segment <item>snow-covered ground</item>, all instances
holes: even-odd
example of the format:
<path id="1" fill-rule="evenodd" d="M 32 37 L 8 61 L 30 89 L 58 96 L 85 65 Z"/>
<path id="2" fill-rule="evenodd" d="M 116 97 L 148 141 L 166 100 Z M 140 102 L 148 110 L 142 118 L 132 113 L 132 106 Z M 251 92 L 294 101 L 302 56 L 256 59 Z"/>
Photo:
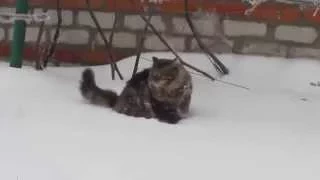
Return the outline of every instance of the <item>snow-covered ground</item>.
<path id="1" fill-rule="evenodd" d="M 249 91 L 209 80 L 193 74 L 194 88 L 190 117 L 175 125 L 160 123 L 158 121 L 126 117 L 110 110 L 85 103 L 78 90 L 80 75 L 84 67 L 51 67 L 41 72 L 26 66 L 21 69 L 8 68 L 8 63 L 0 62 L 0 144 L 0 180 L 180 180 L 320 180 L 320 87 L 311 86 L 310 82 L 320 81 L 320 61 L 302 59 L 296 60 L 228 55 L 219 55 L 220 59 L 230 68 L 231 74 L 219 79 L 250 87 Z M 119 92 L 124 85 L 124 81 L 111 81 L 109 66 L 93 66 L 99 86 L 111 88 Z M 182 58 L 214 75 L 215 71 L 204 55 L 183 53 Z M 127 80 L 132 71 L 133 59 L 119 62 L 120 67 Z M 143 54 L 143 56 L 150 59 L 153 54 L 162 57 L 172 57 L 169 53 Z M 143 67 L 149 67 L 150 61 L 143 61 Z"/>

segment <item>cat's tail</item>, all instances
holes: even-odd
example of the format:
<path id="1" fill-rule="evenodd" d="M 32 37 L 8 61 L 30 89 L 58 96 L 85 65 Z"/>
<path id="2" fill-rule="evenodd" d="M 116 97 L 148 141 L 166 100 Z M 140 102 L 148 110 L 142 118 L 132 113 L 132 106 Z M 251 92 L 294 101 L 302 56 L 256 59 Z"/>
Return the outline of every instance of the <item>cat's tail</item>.
<path id="1" fill-rule="evenodd" d="M 91 103 L 96 105 L 100 105 L 109 107 L 113 107 L 116 103 L 118 98 L 118 95 L 114 92 L 110 90 L 104 90 L 100 88 L 96 85 L 94 74 L 94 72 L 89 68 L 84 70 L 82 74 L 82 78 L 80 84 L 80 91 L 83 97 Z"/>

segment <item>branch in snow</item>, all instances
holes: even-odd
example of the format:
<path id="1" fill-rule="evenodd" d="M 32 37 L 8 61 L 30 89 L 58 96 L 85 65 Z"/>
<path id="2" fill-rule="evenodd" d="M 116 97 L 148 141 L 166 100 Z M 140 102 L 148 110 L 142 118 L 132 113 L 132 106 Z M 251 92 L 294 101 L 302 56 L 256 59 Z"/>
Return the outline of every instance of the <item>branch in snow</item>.
<path id="1" fill-rule="evenodd" d="M 118 18 L 118 14 L 119 13 L 115 12 L 114 20 L 111 32 L 109 36 L 109 42 L 111 48 L 113 46 L 113 42 L 114 34 Z M 113 80 L 115 77 L 115 69 L 116 69 L 114 64 L 112 62 L 111 65 L 111 75 Z"/>
<path id="2" fill-rule="evenodd" d="M 139 63 L 142 50 L 143 44 L 145 40 L 148 28 L 148 24 L 147 22 L 144 28 L 143 33 L 141 35 L 140 43 L 138 45 L 137 50 L 137 54 L 135 62 L 133 71 L 132 76 L 134 76 L 138 70 L 138 67 Z M 150 22 L 152 17 L 151 10 L 150 11 L 149 16 L 147 20 L 148 20 L 149 24 Z"/>
<path id="3" fill-rule="evenodd" d="M 43 70 L 42 63 L 41 65 L 42 61 L 41 61 L 42 59 L 42 54 L 43 56 L 42 48 L 47 48 L 46 46 L 42 47 L 40 47 L 40 44 L 42 36 L 43 35 L 45 22 L 43 20 L 40 25 L 38 34 L 36 42 L 34 48 L 34 50 L 40 54 L 40 57 L 35 60 L 35 69 L 38 70 Z M 42 12 L 47 12 L 47 9 L 46 9 Z M 46 52 L 45 50 L 44 52 Z"/>
<path id="4" fill-rule="evenodd" d="M 53 39 L 53 42 L 52 42 L 44 60 L 43 63 L 44 68 L 46 68 L 49 61 L 52 57 L 55 51 L 57 43 L 60 33 L 61 26 L 62 22 L 62 14 L 60 4 L 60 0 L 56 0 L 56 7 L 58 20 Z"/>
<path id="5" fill-rule="evenodd" d="M 203 43 L 201 40 L 199 35 L 195 28 L 193 23 L 190 17 L 188 7 L 188 0 L 184 0 L 184 7 L 185 17 L 192 32 L 199 46 L 204 52 L 210 56 L 209 61 L 210 59 L 210 61 L 218 71 L 219 72 L 223 74 L 228 74 L 229 72 L 228 68 L 226 68 L 224 64 L 212 53 L 210 51 Z"/>
<path id="6" fill-rule="evenodd" d="M 123 80 L 123 77 L 119 69 L 118 68 L 117 64 L 114 62 L 114 58 L 112 54 L 111 48 L 112 48 L 109 43 L 104 34 L 100 25 L 91 8 L 91 6 L 89 0 L 86 0 L 86 2 L 87 8 L 91 17 L 94 22 L 99 33 L 102 38 L 103 42 L 104 40 L 105 47 L 108 52 L 109 57 L 111 61 L 111 65 L 112 79 L 113 80 L 115 79 L 114 72 L 113 68 L 114 68 L 118 75 L 121 80 Z"/>

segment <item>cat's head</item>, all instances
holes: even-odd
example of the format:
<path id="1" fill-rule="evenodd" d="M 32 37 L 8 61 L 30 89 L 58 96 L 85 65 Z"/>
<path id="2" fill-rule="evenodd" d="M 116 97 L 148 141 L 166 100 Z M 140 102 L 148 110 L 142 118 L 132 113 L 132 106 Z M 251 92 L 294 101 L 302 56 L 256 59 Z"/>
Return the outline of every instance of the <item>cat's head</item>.
<path id="1" fill-rule="evenodd" d="M 153 57 L 152 60 L 153 60 L 153 64 L 151 70 L 150 76 L 150 80 L 153 80 L 159 82 L 168 82 L 175 79 L 179 74 L 179 72 L 183 67 L 179 61 L 175 59 L 169 59 Z"/>
<path id="2" fill-rule="evenodd" d="M 169 59 L 153 57 L 153 64 L 149 75 L 148 84 L 154 97 L 161 101 L 166 100 L 173 99 L 180 95 L 180 91 L 179 90 L 185 83 L 185 81 L 188 81 L 190 76 L 179 60 L 175 59 Z"/>

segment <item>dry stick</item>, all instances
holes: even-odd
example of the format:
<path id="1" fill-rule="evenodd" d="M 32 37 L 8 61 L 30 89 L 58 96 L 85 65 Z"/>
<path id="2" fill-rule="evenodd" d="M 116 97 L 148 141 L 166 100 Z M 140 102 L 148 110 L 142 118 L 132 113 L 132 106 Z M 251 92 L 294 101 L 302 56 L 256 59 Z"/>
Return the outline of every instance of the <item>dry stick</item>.
<path id="1" fill-rule="evenodd" d="M 138 69 L 138 67 L 141 55 L 143 44 L 145 40 L 147 31 L 148 29 L 148 25 L 147 22 L 144 28 L 143 33 L 141 34 L 142 36 L 140 40 L 140 42 L 138 46 L 136 59 L 135 62 L 133 71 L 132 76 L 133 76 L 137 73 Z M 152 17 L 151 12 L 151 10 L 148 18 L 148 22 L 150 23 Z"/>
<path id="2" fill-rule="evenodd" d="M 227 67 L 212 53 L 210 51 L 207 46 L 205 46 L 203 42 L 200 39 L 199 33 L 197 31 L 190 17 L 189 13 L 188 0 L 184 0 L 184 9 L 185 17 L 192 32 L 199 46 L 204 52 L 210 56 L 210 61 L 219 72 L 225 75 L 225 74 L 229 74 L 229 71 Z M 213 60 L 214 62 L 211 61 Z"/>
<path id="3" fill-rule="evenodd" d="M 180 56 L 177 53 L 167 42 L 156 29 L 149 21 L 148 23 L 148 19 L 141 14 L 139 14 L 140 18 L 142 18 L 142 19 L 151 29 L 156 35 L 165 46 L 167 46 L 168 49 L 180 60 L 182 60 Z M 132 0 L 131 1 L 132 5 L 135 5 L 135 2 Z M 143 10 L 142 6 L 141 9 Z"/>
<path id="4" fill-rule="evenodd" d="M 40 46 L 40 42 L 44 31 L 44 27 L 45 23 L 43 20 L 40 25 L 38 34 L 35 47 L 34 46 L 35 51 L 36 51 L 41 54 L 41 51 L 39 50 Z M 41 55 L 40 57 L 36 59 L 35 64 L 35 69 L 38 70 L 42 70 L 43 68 L 41 64 Z M 47 9 L 43 11 L 43 12 L 47 12 Z"/>
<path id="5" fill-rule="evenodd" d="M 118 14 L 119 13 L 115 12 L 114 20 L 111 32 L 109 36 L 109 42 L 110 46 L 112 46 L 114 37 L 114 33 L 116 26 L 118 18 Z M 111 71 L 112 79 L 114 79 L 115 73 L 115 68 L 113 63 L 111 63 Z"/>
<path id="6" fill-rule="evenodd" d="M 111 54 L 111 52 L 109 48 L 109 43 L 106 38 L 103 32 L 102 31 L 102 30 L 99 23 L 94 14 L 91 8 L 91 6 L 89 0 L 86 0 L 87 9 L 89 12 L 91 18 L 95 24 L 99 33 L 102 38 L 103 42 L 104 40 L 105 47 L 108 52 L 107 54 L 108 54 L 111 61 L 111 66 L 110 64 L 111 70 L 111 72 L 112 80 L 116 79 L 115 78 L 114 68 L 113 57 Z"/>
<path id="7" fill-rule="evenodd" d="M 118 75 L 121 80 L 123 80 L 123 77 L 117 65 L 114 61 L 114 60 L 109 43 L 104 34 L 99 23 L 92 10 L 91 7 L 89 0 L 86 0 L 87 10 L 88 8 L 89 13 L 97 28 L 97 29 L 103 40 L 105 45 L 105 47 L 108 52 L 109 57 L 111 61 L 111 65 L 112 79 L 113 80 L 115 79 L 114 72 L 112 69 L 114 68 Z"/>
<path id="8" fill-rule="evenodd" d="M 118 14 L 116 11 L 115 14 L 114 19 L 115 17 L 113 24 L 111 32 L 109 36 L 109 42 L 111 46 L 113 44 L 114 34 L 116 26 L 118 19 Z"/>
<path id="9" fill-rule="evenodd" d="M 115 11 L 114 14 L 114 20 L 111 32 L 109 36 L 109 42 L 110 46 L 112 46 L 114 35 L 115 30 L 118 20 L 118 15 L 119 15 L 117 11 Z M 117 5 L 116 1 L 118 0 L 114 0 L 115 8 L 116 9 L 117 9 Z"/>
<path id="10" fill-rule="evenodd" d="M 55 31 L 55 32 L 52 44 L 51 44 L 48 54 L 46 54 L 46 56 L 43 62 L 44 64 L 43 63 L 44 68 L 46 68 L 50 58 L 52 58 L 53 55 L 55 51 L 57 43 L 60 33 L 61 26 L 62 22 L 62 14 L 60 4 L 60 0 L 56 0 L 56 6 L 58 21 Z"/>
<path id="11" fill-rule="evenodd" d="M 228 82 L 220 80 L 217 79 L 216 81 L 221 83 L 226 84 L 240 88 L 248 90 L 250 90 L 250 88 L 240 85 L 233 83 Z"/>
<path id="12" fill-rule="evenodd" d="M 143 19 L 143 20 L 151 29 L 164 45 L 171 51 L 182 64 L 202 74 L 206 77 L 214 81 L 215 79 L 214 77 L 207 73 L 193 66 L 182 60 L 182 59 L 178 54 L 167 42 L 155 28 L 148 20 L 147 18 L 140 14 L 139 16 Z M 131 0 L 131 1 L 133 4 L 134 6 L 134 2 Z"/>

